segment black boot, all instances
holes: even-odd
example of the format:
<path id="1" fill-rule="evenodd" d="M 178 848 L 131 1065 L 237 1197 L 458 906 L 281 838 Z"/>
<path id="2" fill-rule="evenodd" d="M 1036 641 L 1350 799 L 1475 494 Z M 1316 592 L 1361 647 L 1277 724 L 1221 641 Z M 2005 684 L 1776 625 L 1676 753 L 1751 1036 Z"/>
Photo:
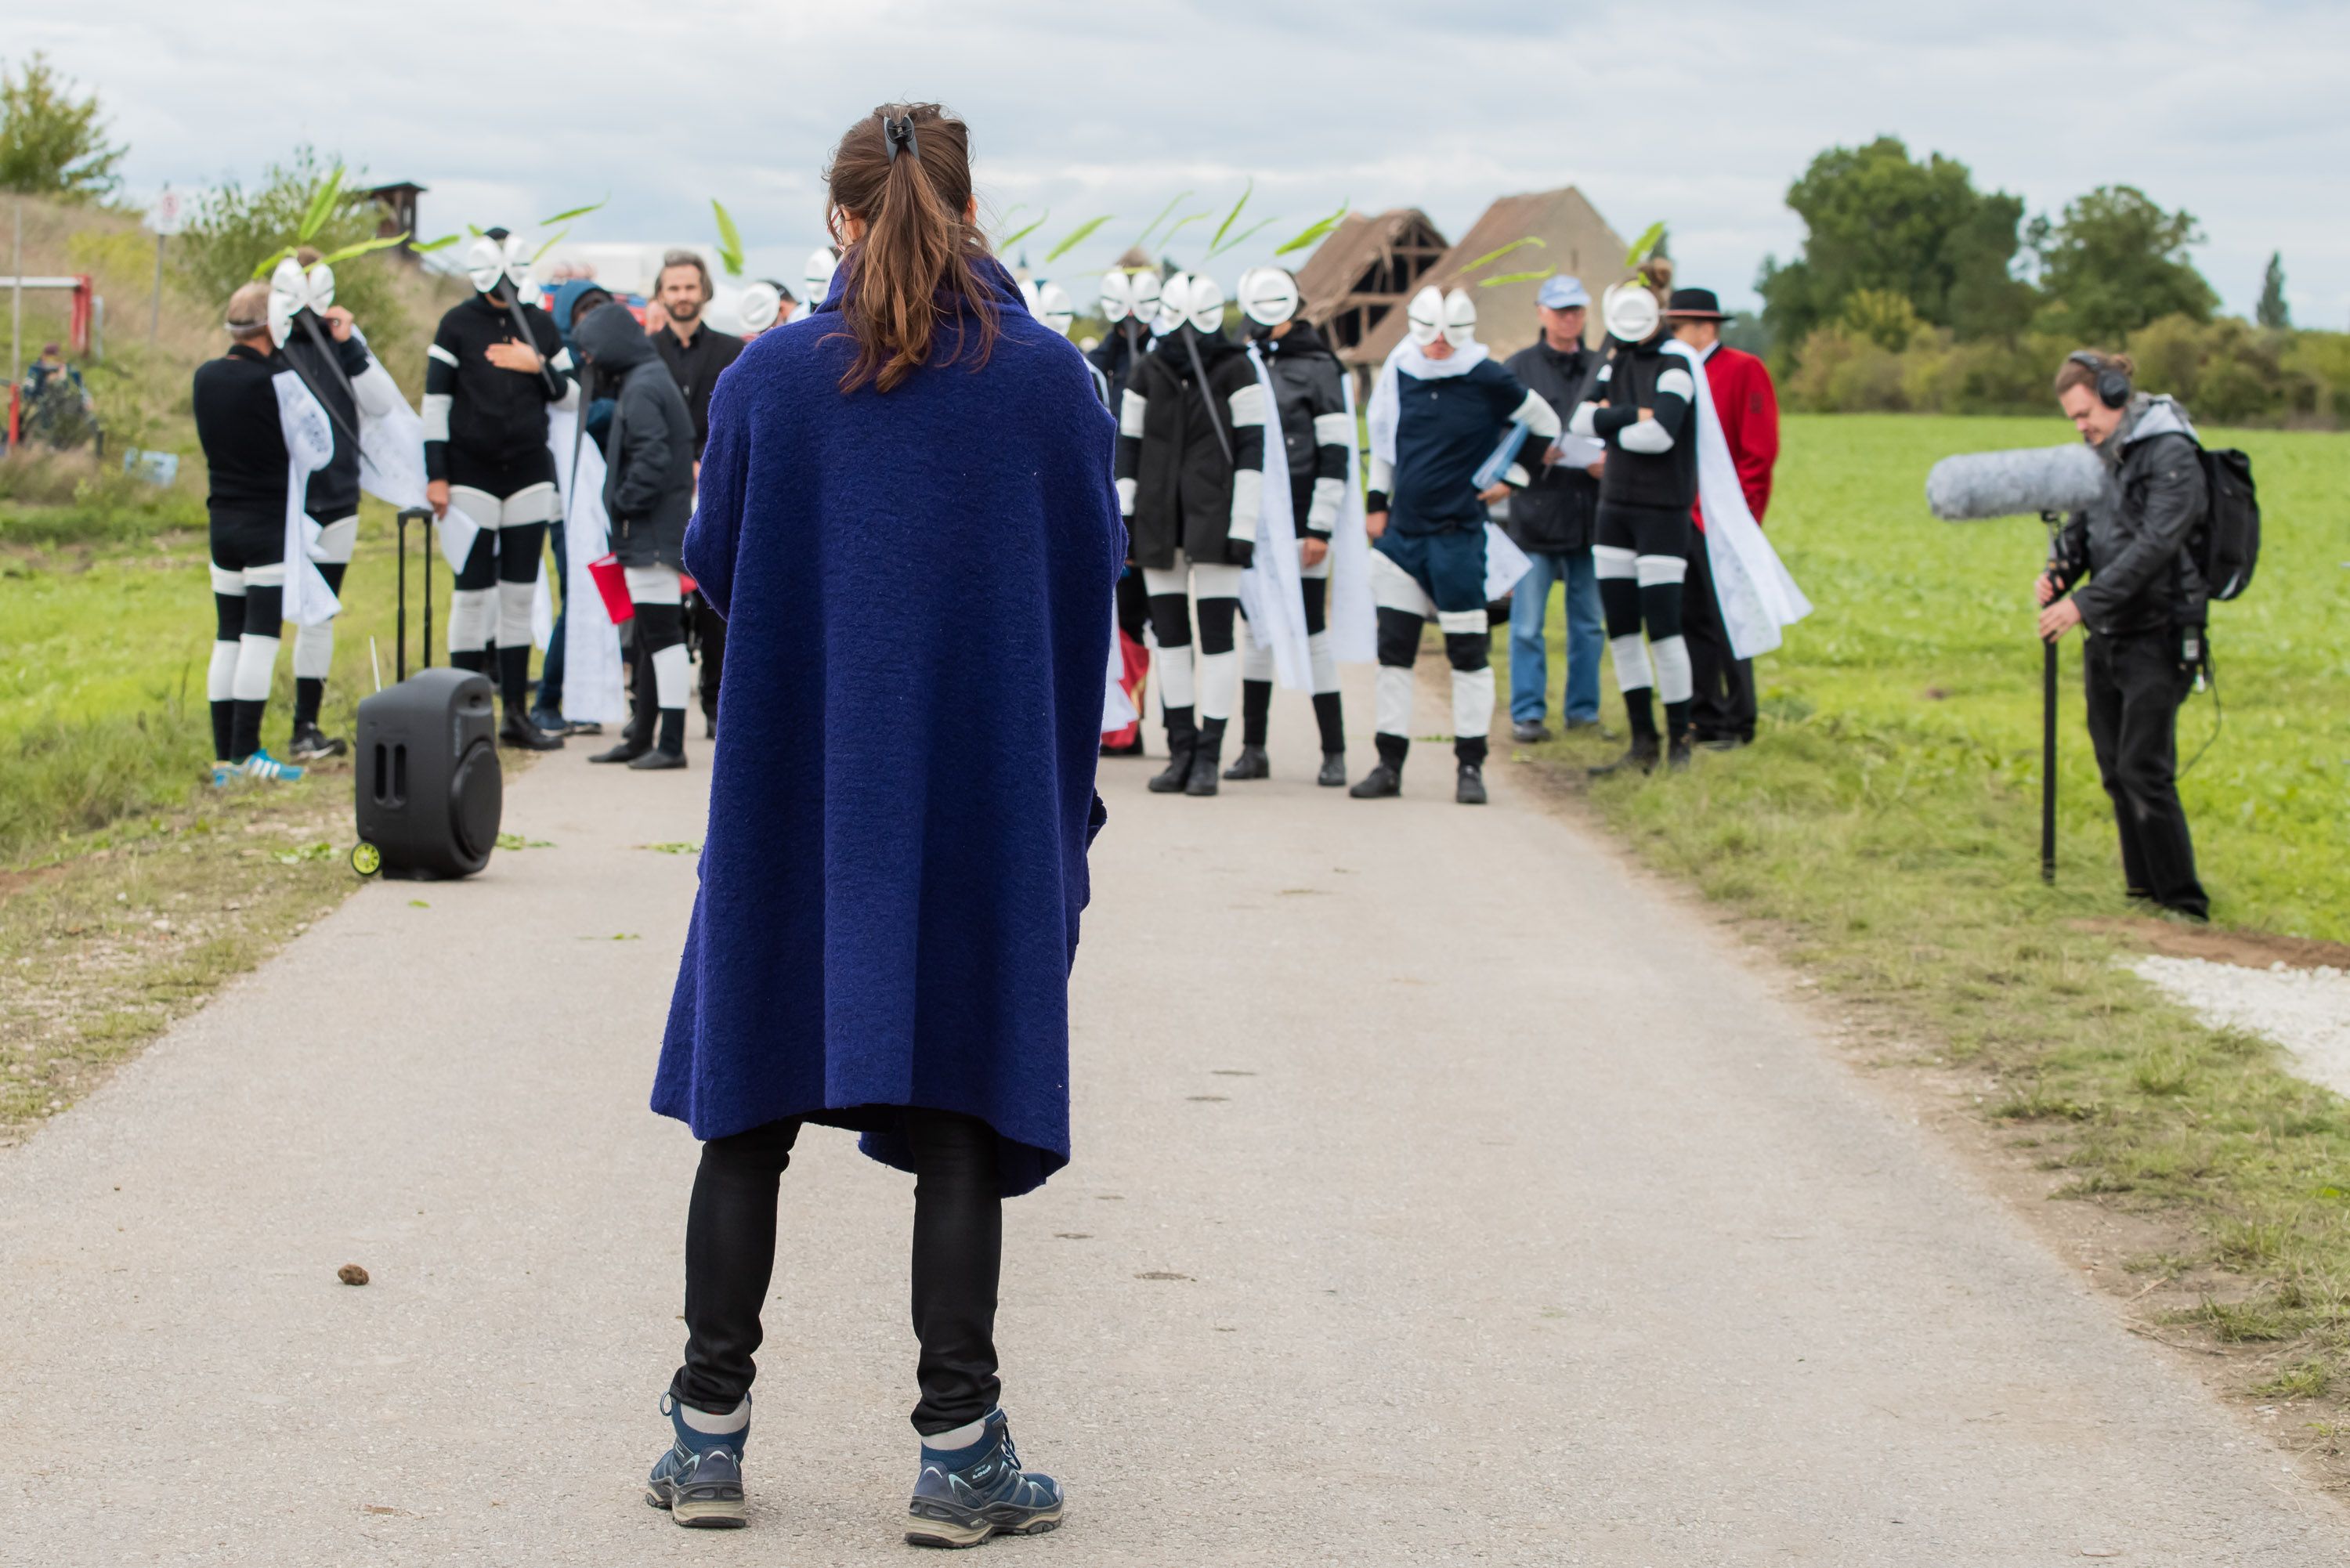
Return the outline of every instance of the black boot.
<path id="1" fill-rule="evenodd" d="M 1234 762 L 1222 775 L 1225 780 L 1237 781 L 1267 779 L 1270 775 L 1268 756 L 1263 746 L 1244 743 L 1237 754 Z"/>
<path id="2" fill-rule="evenodd" d="M 1345 753 L 1341 751 L 1326 752 L 1324 755 L 1316 781 L 1318 785 L 1325 787 L 1343 787 L 1347 783 Z"/>
<path id="3" fill-rule="evenodd" d="M 1458 764 L 1456 789 L 1456 803 L 1465 805 L 1483 805 L 1488 803 L 1488 794 L 1482 781 L 1481 764 L 1463 761 Z"/>
<path id="4" fill-rule="evenodd" d="M 1400 771 L 1409 749 L 1409 738 L 1380 733 L 1375 737 L 1379 760 L 1372 771 L 1349 791 L 1351 798 L 1365 799 L 1391 798 L 1400 794 Z"/>
<path id="5" fill-rule="evenodd" d="M 1201 727 L 1191 773 L 1184 790 L 1188 795 L 1199 797 L 1213 796 L 1219 793 L 1219 772 L 1226 722 L 1219 719 L 1206 721 Z"/>
<path id="6" fill-rule="evenodd" d="M 1167 767 L 1149 782 L 1149 792 L 1166 794 L 1180 793 L 1188 786 L 1198 742 L 1198 734 L 1191 708 L 1166 710 L 1166 726 L 1170 760 Z"/>
<path id="7" fill-rule="evenodd" d="M 521 705 L 509 703 L 505 706 L 504 719 L 498 737 L 501 745 L 536 752 L 546 752 L 564 748 L 564 739 L 542 730 L 531 722 Z"/>
<path id="8" fill-rule="evenodd" d="M 686 768 L 687 763 L 683 752 L 685 712 L 681 709 L 660 710 L 659 714 L 660 731 L 657 743 L 627 764 L 633 771 L 657 771 Z"/>
<path id="9" fill-rule="evenodd" d="M 654 724 L 658 712 L 650 657 L 640 654 L 631 664 L 631 715 L 618 744 L 588 758 L 591 763 L 630 763 L 651 749 Z"/>
<path id="10" fill-rule="evenodd" d="M 1636 769 L 1642 774 L 1652 773 L 1659 760 L 1661 749 L 1659 737 L 1653 732 L 1634 735 L 1627 752 L 1614 762 L 1593 766 L 1586 770 L 1589 777 L 1604 777 Z"/>

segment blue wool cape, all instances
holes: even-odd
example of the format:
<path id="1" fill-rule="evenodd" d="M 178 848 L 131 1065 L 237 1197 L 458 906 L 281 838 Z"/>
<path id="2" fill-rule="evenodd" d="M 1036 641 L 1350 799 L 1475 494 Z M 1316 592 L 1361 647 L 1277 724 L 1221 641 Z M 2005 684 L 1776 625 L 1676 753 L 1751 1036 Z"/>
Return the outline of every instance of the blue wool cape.
<path id="1" fill-rule="evenodd" d="M 873 1158 L 911 1170 L 901 1106 L 973 1115 L 994 1128 L 1004 1196 L 1035 1189 L 1068 1159 L 1067 984 L 1089 887 L 1086 853 L 1104 817 L 1094 788 L 1114 590 L 1127 548 L 1112 477 L 1116 431 L 1077 348 L 1028 315 L 1009 275 L 984 264 L 1003 333 L 983 367 L 954 358 L 957 330 L 975 325 L 967 305 L 949 312 L 931 361 L 890 391 L 839 389 L 857 351 L 837 307 L 854 268 L 842 266 L 822 307 L 754 340 L 717 382 L 685 564 L 728 628 L 701 877 L 650 1102 L 706 1141 L 789 1116 L 858 1129 Z"/>

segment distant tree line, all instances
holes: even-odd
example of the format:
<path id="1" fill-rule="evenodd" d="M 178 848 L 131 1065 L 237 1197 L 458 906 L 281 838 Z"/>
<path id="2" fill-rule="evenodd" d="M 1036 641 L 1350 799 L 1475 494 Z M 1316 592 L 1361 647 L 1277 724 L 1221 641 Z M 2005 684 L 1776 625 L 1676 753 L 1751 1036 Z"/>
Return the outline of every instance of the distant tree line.
<path id="1" fill-rule="evenodd" d="M 2002 411 L 2044 409 L 2055 364 L 2082 345 L 2131 351 L 2146 385 L 2177 394 L 2208 421 L 2333 425 L 2350 423 L 2350 335 L 2292 328 L 2281 254 L 2270 258 L 2254 322 L 2217 317 L 2218 296 L 2188 255 L 2203 236 L 2190 213 L 2168 210 L 2133 185 L 2103 186 L 2068 202 L 2058 215 L 2026 218 L 2021 197 L 1977 189 L 1967 165 L 1936 152 L 1919 161 L 1897 137 L 1822 152 L 1786 194 L 1807 231 L 1801 254 L 1787 264 L 1766 258 L 1757 286 L 1764 302 L 1761 333 L 1794 406 L 1830 410 Z"/>

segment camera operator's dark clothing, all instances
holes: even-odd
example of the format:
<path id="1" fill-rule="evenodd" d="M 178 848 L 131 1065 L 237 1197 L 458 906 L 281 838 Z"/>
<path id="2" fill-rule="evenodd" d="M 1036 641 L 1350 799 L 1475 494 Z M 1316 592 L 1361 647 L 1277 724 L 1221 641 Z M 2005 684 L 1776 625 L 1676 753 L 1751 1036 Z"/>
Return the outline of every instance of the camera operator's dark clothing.
<path id="1" fill-rule="evenodd" d="M 693 457 L 698 461 L 707 440 L 710 400 L 719 376 L 739 357 L 744 346 L 743 338 L 718 331 L 704 323 L 698 325 L 690 341 L 681 341 L 675 331 L 668 327 L 652 336 L 651 342 L 682 395 L 691 419 L 693 437 Z"/>
<path id="2" fill-rule="evenodd" d="M 2185 549 L 2189 535 L 2208 511 L 2209 494 L 2194 428 L 2182 409 L 2168 398 L 2137 395 L 2119 426 L 2100 450 L 2113 479 L 2112 500 L 2072 516 L 2059 541 L 2058 576 L 2069 590 L 2085 575 L 2090 582 L 2073 597 L 2091 633 L 2106 636 L 2162 631 L 2204 622 L 2207 589 Z"/>
<path id="3" fill-rule="evenodd" d="M 2191 688 L 2194 671 L 2183 656 L 2183 636 L 2204 620 L 2206 588 L 2184 545 L 2208 508 L 2208 489 L 2193 426 L 2172 400 L 2138 394 L 2101 451 L 2114 479 L 2107 502 L 2073 516 L 2059 541 L 2054 574 L 2067 591 L 2087 578 L 2074 597 L 2089 635 L 2084 659 L 2088 725 L 2105 787 L 2114 803 L 2126 883 L 2130 893 L 2199 919 L 2208 914 L 2208 898 L 2197 877 L 2188 823 L 2176 789 L 2176 712 Z"/>
<path id="4" fill-rule="evenodd" d="M 2085 654 L 2085 682 L 2088 729 L 2102 777 L 2114 807 L 2128 893 L 2199 919 L 2208 918 L 2208 898 L 2197 877 L 2189 825 L 2176 788 L 2175 717 L 2192 683 L 2193 672 L 2182 659 L 2179 632 L 2165 631 L 2088 638 Z"/>
<path id="5" fill-rule="evenodd" d="M 1531 462 L 1529 469 L 1538 469 L 1528 485 L 1513 493 L 1509 504 L 1507 530 L 1513 540 L 1530 554 L 1566 554 L 1587 550 L 1592 545 L 1600 481 L 1572 463 L 1557 463 L 1544 470 Z M 1580 388 L 1594 368 L 1596 352 L 1582 346 L 1564 354 L 1540 340 L 1508 358 L 1504 367 L 1530 389 L 1541 395 L 1558 414 L 1563 424 L 1573 417 Z"/>

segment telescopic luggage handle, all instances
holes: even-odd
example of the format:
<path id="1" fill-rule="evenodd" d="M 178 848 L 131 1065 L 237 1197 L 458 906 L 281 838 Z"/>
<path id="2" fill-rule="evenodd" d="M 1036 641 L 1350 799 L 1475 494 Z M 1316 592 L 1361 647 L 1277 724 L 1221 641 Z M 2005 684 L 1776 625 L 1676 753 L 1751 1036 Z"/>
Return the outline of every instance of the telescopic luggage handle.
<path id="1" fill-rule="evenodd" d="M 396 680 L 406 680 L 406 569 L 408 526 L 411 521 L 421 523 L 424 544 L 421 571 L 422 617 L 421 668 L 432 668 L 431 648 L 432 632 L 431 568 L 433 549 L 432 529 L 434 515 L 429 507 L 403 507 L 397 514 L 398 597 L 396 628 Z"/>

